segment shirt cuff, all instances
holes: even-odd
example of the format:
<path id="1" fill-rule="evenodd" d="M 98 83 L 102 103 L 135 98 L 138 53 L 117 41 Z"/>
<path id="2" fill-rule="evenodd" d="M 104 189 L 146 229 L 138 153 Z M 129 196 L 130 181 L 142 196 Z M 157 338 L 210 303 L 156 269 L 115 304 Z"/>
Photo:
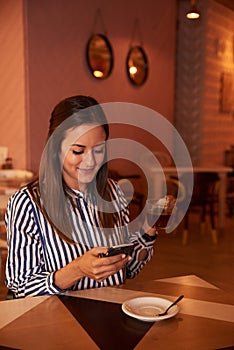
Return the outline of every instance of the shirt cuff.
<path id="1" fill-rule="evenodd" d="M 141 228 L 139 231 L 143 239 L 147 242 L 153 242 L 157 239 L 158 235 L 157 233 L 154 235 L 153 236 L 149 235 Z"/>
<path id="2" fill-rule="evenodd" d="M 54 282 L 54 278 L 55 272 L 52 272 L 48 277 L 47 281 L 48 285 L 47 286 L 50 294 L 57 294 L 64 293 L 68 290 L 65 290 L 61 289 L 56 286 L 55 286 Z"/>

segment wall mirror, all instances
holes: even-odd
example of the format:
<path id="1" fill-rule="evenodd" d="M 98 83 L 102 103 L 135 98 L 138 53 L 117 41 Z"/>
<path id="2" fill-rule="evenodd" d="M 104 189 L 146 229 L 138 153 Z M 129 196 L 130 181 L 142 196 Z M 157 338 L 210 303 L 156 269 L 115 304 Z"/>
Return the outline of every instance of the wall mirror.
<path id="1" fill-rule="evenodd" d="M 147 57 L 142 47 L 140 46 L 133 46 L 135 47 L 131 47 L 128 53 L 126 62 L 127 74 L 132 84 L 139 86 L 143 84 L 146 80 L 148 75 L 148 64 Z"/>
<path id="2" fill-rule="evenodd" d="M 113 51 L 109 41 L 105 35 L 101 34 L 93 34 L 90 38 L 87 44 L 86 51 L 87 62 L 90 70 L 93 76 L 98 79 L 103 79 L 107 78 L 110 74 L 112 70 L 113 66 Z"/>

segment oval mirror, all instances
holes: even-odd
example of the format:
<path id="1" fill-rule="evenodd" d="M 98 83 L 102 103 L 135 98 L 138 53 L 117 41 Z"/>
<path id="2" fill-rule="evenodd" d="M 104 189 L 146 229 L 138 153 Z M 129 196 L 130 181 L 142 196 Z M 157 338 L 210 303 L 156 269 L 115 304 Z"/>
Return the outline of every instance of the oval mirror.
<path id="1" fill-rule="evenodd" d="M 103 79 L 107 78 L 110 74 L 112 70 L 113 66 L 113 53 L 112 48 L 106 36 L 99 34 L 93 34 L 90 38 L 87 44 L 86 53 L 88 66 L 93 76 L 98 79 Z"/>
<path id="2" fill-rule="evenodd" d="M 129 52 L 128 52 L 126 64 L 127 66 L 127 74 L 130 80 L 134 85 L 138 85 L 139 86 L 143 84 L 146 80 L 148 75 L 148 64 L 147 57 L 142 47 L 138 46 L 133 46 L 135 47 L 130 48 Z"/>

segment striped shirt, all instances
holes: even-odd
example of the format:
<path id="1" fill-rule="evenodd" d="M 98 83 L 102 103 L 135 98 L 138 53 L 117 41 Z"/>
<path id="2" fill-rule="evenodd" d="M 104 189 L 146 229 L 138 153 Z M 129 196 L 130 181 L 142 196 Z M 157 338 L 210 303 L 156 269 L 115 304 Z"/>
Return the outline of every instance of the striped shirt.
<path id="1" fill-rule="evenodd" d="M 69 243 L 63 239 L 58 235 L 35 203 L 26 187 L 19 190 L 10 198 L 7 209 L 5 218 L 7 230 L 8 248 L 8 255 L 6 267 L 6 280 L 8 288 L 12 290 L 16 297 L 20 297 L 62 293 L 66 291 L 58 288 L 54 283 L 54 275 L 56 271 L 82 255 L 91 248 L 98 246 L 108 246 L 117 245 L 129 242 L 135 242 L 134 251 L 132 255 L 132 259 L 128 263 L 125 271 L 121 270 L 100 282 L 88 277 L 84 277 L 76 282 L 69 290 L 76 290 L 106 286 L 110 286 L 122 284 L 126 275 L 127 278 L 132 278 L 136 276 L 147 262 L 151 259 L 153 252 L 153 247 L 154 241 L 149 241 L 138 232 L 130 234 L 128 230 L 129 215 L 125 199 L 120 189 L 113 181 L 109 181 L 112 198 L 115 199 L 114 205 L 118 207 L 119 214 L 111 235 L 106 235 L 98 223 L 98 214 L 97 207 L 90 202 L 90 198 L 85 197 L 83 193 L 71 190 L 67 192 L 66 196 L 70 209 L 70 213 L 75 243 Z M 142 249 L 146 249 L 148 253 L 147 258 L 143 261 L 138 261 L 137 256 Z"/>

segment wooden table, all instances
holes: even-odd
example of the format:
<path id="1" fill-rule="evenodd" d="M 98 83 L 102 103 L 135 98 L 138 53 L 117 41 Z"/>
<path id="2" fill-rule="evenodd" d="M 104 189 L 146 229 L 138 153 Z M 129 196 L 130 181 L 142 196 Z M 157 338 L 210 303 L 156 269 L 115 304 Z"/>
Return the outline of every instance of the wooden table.
<path id="1" fill-rule="evenodd" d="M 141 283 L 130 283 L 131 290 L 127 284 L 120 287 L 111 287 L 74 292 L 59 296 L 30 297 L 23 299 L 4 301 L 0 302 L 0 348 L 29 349 L 67 349 L 120 349 L 124 350 L 137 349 L 161 349 L 188 350 L 221 349 L 234 346 L 234 305 L 233 294 L 223 291 L 194 275 L 191 275 Z M 173 300 L 180 294 L 184 294 L 185 298 L 179 303 L 180 311 L 175 317 L 159 322 L 143 322 L 124 314 L 121 309 L 121 305 L 125 300 L 141 296 L 155 296 Z"/>
<path id="2" fill-rule="evenodd" d="M 163 169 L 158 168 L 152 169 L 152 181 L 153 191 L 155 198 L 160 198 L 161 190 L 162 186 L 159 184 L 163 183 L 165 175 L 171 175 L 178 174 L 182 175 L 185 173 L 216 173 L 219 177 L 220 181 L 219 192 L 219 211 L 218 215 L 219 229 L 222 230 L 225 228 L 225 221 L 226 205 L 227 183 L 227 174 L 233 172 L 233 170 L 231 167 L 221 166 L 209 166 L 205 167 L 197 166 L 192 168 L 186 167 L 177 167 L 179 168 L 171 167 L 163 167 Z"/>

